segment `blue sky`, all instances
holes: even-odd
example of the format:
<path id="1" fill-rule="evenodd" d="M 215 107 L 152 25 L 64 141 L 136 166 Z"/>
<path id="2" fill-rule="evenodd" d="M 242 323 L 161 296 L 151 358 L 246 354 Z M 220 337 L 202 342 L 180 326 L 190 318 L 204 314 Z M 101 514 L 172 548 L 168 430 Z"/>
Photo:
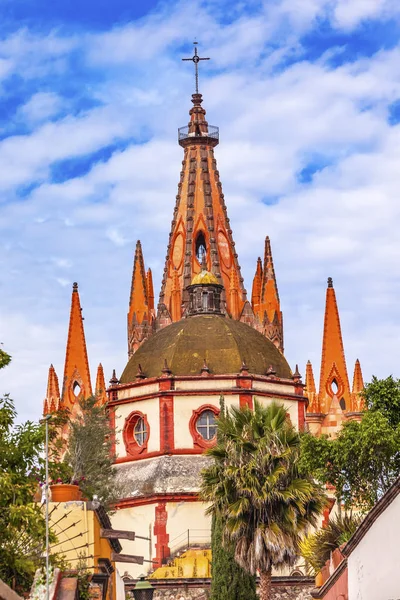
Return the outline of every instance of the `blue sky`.
<path id="1" fill-rule="evenodd" d="M 318 380 L 326 278 L 332 275 L 338 299 L 350 378 L 356 357 L 360 359 L 366 377 L 399 374 L 400 309 L 399 305 L 400 207 L 400 8 L 396 0 L 270 0 L 245 2 L 206 0 L 176 2 L 0 0 L 0 340 L 13 356 L 13 364 L 1 374 L 1 387 L 15 398 L 22 418 L 40 416 L 50 362 L 62 379 L 72 281 L 79 281 L 92 372 L 101 360 L 108 376 L 114 367 L 120 373 L 126 361 L 126 316 L 134 246 L 140 237 L 147 266 L 151 265 L 158 288 L 183 154 L 177 143 L 177 128 L 187 123 L 193 84 L 193 68 L 180 57 L 191 55 L 193 38 L 198 38 L 200 53 L 212 59 L 201 67 L 200 85 L 209 122 L 220 127 L 220 142 L 216 155 L 245 283 L 249 293 L 257 257 L 262 251 L 265 234 L 271 238 L 284 316 L 286 355 L 291 365 L 312 360 Z"/>

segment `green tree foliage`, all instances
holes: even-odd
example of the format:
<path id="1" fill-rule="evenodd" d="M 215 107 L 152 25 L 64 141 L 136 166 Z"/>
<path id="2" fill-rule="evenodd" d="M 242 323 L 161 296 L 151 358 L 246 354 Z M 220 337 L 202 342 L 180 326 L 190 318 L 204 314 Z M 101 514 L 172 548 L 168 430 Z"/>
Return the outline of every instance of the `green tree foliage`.
<path id="1" fill-rule="evenodd" d="M 371 383 L 366 384 L 365 388 L 362 393 L 363 398 L 367 409 L 373 412 L 380 412 L 394 429 L 400 425 L 400 380 L 390 376 L 385 379 L 379 379 L 373 375 Z"/>
<path id="2" fill-rule="evenodd" d="M 21 593 L 29 590 L 36 569 L 43 564 L 43 554 L 45 547 L 45 520 L 40 506 L 33 503 L 33 498 L 38 485 L 36 474 L 42 467 L 44 432 L 43 426 L 31 422 L 15 425 L 16 414 L 14 403 L 6 394 L 0 401 L 0 578 L 14 589 Z"/>
<path id="3" fill-rule="evenodd" d="M 343 544 L 347 542 L 356 530 L 362 519 L 360 516 L 356 516 L 349 514 L 339 515 L 329 520 L 327 526 L 305 536 L 300 543 L 301 556 L 305 559 L 309 574 L 314 575 L 321 569 L 330 558 L 332 552 Z"/>
<path id="4" fill-rule="evenodd" d="M 1 369 L 8 365 L 11 361 L 11 356 L 4 351 L 0 348 L 0 369 Z"/>
<path id="5" fill-rule="evenodd" d="M 390 377 L 384 380 L 373 379 L 372 383 L 366 386 L 363 396 L 368 409 L 364 412 L 360 422 L 350 421 L 345 424 L 335 440 L 324 435 L 318 438 L 306 433 L 302 435 L 301 468 L 307 473 L 312 472 L 319 482 L 334 486 L 337 499 L 342 501 L 347 509 L 354 508 L 367 512 L 388 489 L 400 474 L 400 382 Z"/>
<path id="6" fill-rule="evenodd" d="M 315 525 L 326 501 L 324 493 L 311 477 L 299 474 L 298 466 L 300 447 L 299 436 L 288 419 L 285 408 L 277 403 L 264 407 L 256 401 L 253 410 L 232 408 L 229 413 L 221 415 L 218 421 L 217 445 L 207 453 L 214 458 L 213 464 L 203 472 L 202 493 L 204 499 L 211 504 L 207 512 L 223 519 L 223 544 L 231 542 L 235 548 L 235 558 L 239 565 L 251 574 L 260 573 L 260 600 L 269 600 L 271 591 L 271 568 L 282 568 L 294 565 L 299 555 L 299 541 L 310 526 Z"/>
<path id="7" fill-rule="evenodd" d="M 95 494 L 107 509 L 121 496 L 121 485 L 117 479 L 117 471 L 113 465 L 115 458 L 112 451 L 114 431 L 110 424 L 109 416 L 106 407 L 97 405 L 95 396 L 80 402 L 81 413 L 69 421 L 69 435 L 66 454 L 63 463 L 69 467 L 71 475 L 71 481 L 77 481 L 86 497 L 92 498 Z"/>
<path id="8" fill-rule="evenodd" d="M 214 516 L 212 522 L 212 537 L 211 541 L 212 549 L 212 569 L 211 592 L 210 600 L 238 600 L 257 600 L 255 576 L 249 574 L 240 567 L 235 560 L 235 546 L 230 542 L 223 545 L 223 524 L 221 518 Z"/>

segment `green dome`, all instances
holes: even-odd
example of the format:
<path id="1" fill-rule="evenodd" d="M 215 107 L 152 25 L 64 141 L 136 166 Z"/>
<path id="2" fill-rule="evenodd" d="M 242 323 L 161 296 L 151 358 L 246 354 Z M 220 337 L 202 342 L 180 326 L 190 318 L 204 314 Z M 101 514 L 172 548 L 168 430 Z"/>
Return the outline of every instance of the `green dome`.
<path id="1" fill-rule="evenodd" d="M 145 341 L 130 359 L 120 379 L 121 384 L 135 381 L 140 364 L 145 377 L 160 377 L 166 359 L 172 374 L 177 376 L 200 375 L 205 359 L 211 375 L 233 374 L 238 373 L 243 363 L 247 366 L 249 373 L 264 375 L 271 364 L 279 378 L 291 378 L 292 374 L 286 359 L 270 340 L 248 325 L 230 318 L 216 315 L 198 315 L 183 319 L 164 328 Z"/>

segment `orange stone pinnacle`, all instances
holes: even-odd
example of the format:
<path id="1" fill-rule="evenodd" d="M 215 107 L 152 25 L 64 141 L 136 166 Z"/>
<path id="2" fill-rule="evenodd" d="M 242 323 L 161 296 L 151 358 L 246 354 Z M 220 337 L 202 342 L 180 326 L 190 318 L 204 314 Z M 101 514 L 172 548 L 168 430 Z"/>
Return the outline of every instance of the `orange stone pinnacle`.
<path id="1" fill-rule="evenodd" d="M 261 290 L 261 308 L 262 312 L 266 311 L 269 321 L 272 323 L 276 314 L 278 317 L 279 321 L 281 321 L 281 316 L 279 295 L 276 281 L 271 246 L 269 237 L 267 235 L 265 242 L 264 263 Z"/>
<path id="2" fill-rule="evenodd" d="M 44 403 L 43 415 L 50 414 L 58 410 L 59 406 L 60 398 L 59 385 L 58 378 L 56 374 L 55 369 L 51 363 L 49 370 L 48 377 L 47 391 L 46 396 Z"/>
<path id="3" fill-rule="evenodd" d="M 128 355 L 131 356 L 153 331 L 152 326 L 154 319 L 154 295 L 151 269 L 149 269 L 146 275 L 142 249 L 139 239 L 136 244 L 132 276 L 130 299 L 127 321 L 128 337 Z"/>
<path id="4" fill-rule="evenodd" d="M 147 281 L 147 294 L 149 311 L 151 312 L 154 311 L 154 288 L 153 283 L 152 272 L 150 268 L 147 271 L 146 279 Z"/>
<path id="5" fill-rule="evenodd" d="M 187 288 L 191 283 L 194 276 L 200 272 L 203 254 L 206 259 L 207 269 L 213 273 L 224 288 L 221 296 L 223 305 L 227 304 L 227 313 L 232 314 L 230 287 L 230 281 L 234 270 L 238 284 L 238 294 L 239 310 L 234 312 L 240 315 L 246 299 L 246 295 L 241 274 L 216 163 L 214 156 L 214 148 L 218 143 L 218 130 L 208 125 L 205 116 L 206 112 L 202 106 L 202 94 L 193 94 L 189 125 L 179 131 L 179 143 L 184 149 L 184 157 L 177 197 L 172 223 L 158 307 L 160 316 L 165 310 L 170 310 L 173 285 L 176 285 L 175 269 L 178 277 L 181 299 L 181 318 L 189 304 L 189 295 Z"/>
<path id="6" fill-rule="evenodd" d="M 263 266 L 260 257 L 257 261 L 257 267 L 253 282 L 252 295 L 252 308 L 257 321 L 257 328 L 283 352 L 283 317 L 280 308 L 280 303 L 278 289 L 275 274 L 270 241 L 268 235 L 265 240 L 264 259 Z"/>
<path id="7" fill-rule="evenodd" d="M 132 324 L 134 318 L 139 325 L 143 320 L 144 316 L 148 314 L 149 310 L 147 287 L 147 281 L 141 244 L 139 239 L 136 244 L 132 277 L 128 319 L 128 326 Z"/>
<path id="8" fill-rule="evenodd" d="M 72 295 L 69 326 L 64 373 L 62 395 L 62 401 L 67 408 L 75 404 L 78 398 L 89 398 L 92 394 L 92 390 L 86 345 L 81 307 L 78 289 L 78 284 L 74 282 Z"/>
<path id="9" fill-rule="evenodd" d="M 332 278 L 328 278 L 328 288 L 327 286 L 322 351 L 319 394 L 321 412 L 328 413 L 333 396 L 336 395 L 339 401 L 343 399 L 342 404 L 348 411 L 350 407 L 350 390 L 346 364 L 338 309 Z"/>
<path id="10" fill-rule="evenodd" d="M 104 405 L 107 401 L 106 387 L 104 373 L 103 368 L 101 362 L 98 366 L 96 380 L 95 391 L 95 395 L 97 400 L 97 404 Z"/>
<path id="11" fill-rule="evenodd" d="M 354 412 L 361 412 L 364 408 L 364 402 L 360 394 L 364 388 L 364 382 L 360 362 L 357 358 L 355 365 L 353 379 L 352 393 L 351 395 L 352 403 L 351 410 Z"/>
<path id="12" fill-rule="evenodd" d="M 305 385 L 304 393 L 308 397 L 309 403 L 307 410 L 310 413 L 319 412 L 318 402 L 318 398 L 316 388 L 313 371 L 312 365 L 310 361 L 308 361 L 306 366 Z"/>
<path id="13" fill-rule="evenodd" d="M 252 307 L 254 314 L 260 316 L 260 312 L 261 292 L 263 271 L 262 268 L 262 262 L 260 257 L 258 257 L 256 270 L 253 281 L 251 303 L 252 301 Z"/>

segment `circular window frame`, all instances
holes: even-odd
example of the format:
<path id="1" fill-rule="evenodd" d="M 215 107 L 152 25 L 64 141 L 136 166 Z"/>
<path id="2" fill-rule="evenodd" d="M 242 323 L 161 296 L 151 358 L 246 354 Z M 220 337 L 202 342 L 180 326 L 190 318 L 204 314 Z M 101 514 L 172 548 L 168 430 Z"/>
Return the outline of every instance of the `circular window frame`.
<path id="1" fill-rule="evenodd" d="M 134 411 L 126 418 L 122 434 L 126 452 L 129 456 L 137 456 L 147 452 L 150 435 L 150 427 L 146 415 L 139 411 Z M 139 419 L 143 420 L 147 433 L 146 439 L 144 441 L 143 445 L 139 445 L 135 437 L 135 428 Z"/>
<path id="2" fill-rule="evenodd" d="M 221 411 L 216 406 L 209 404 L 200 406 L 197 410 L 193 410 L 191 418 L 189 424 L 189 429 L 193 439 L 194 448 L 205 449 L 212 447 L 216 444 L 216 435 L 210 440 L 204 439 L 198 431 L 196 425 L 197 421 L 203 412 L 208 411 L 212 411 L 217 419 Z"/>

